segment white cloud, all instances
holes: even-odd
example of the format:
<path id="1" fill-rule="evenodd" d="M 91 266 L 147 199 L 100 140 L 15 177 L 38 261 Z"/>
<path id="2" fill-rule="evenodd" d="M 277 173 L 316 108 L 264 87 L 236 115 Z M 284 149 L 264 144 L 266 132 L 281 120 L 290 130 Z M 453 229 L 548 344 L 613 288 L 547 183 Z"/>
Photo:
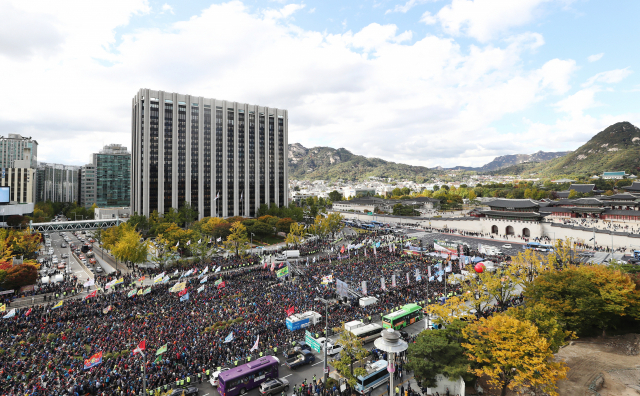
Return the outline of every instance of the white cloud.
<path id="1" fill-rule="evenodd" d="M 481 42 L 487 42 L 493 39 L 515 27 L 522 26 L 531 22 L 541 13 L 541 5 L 553 2 L 567 4 L 572 0 L 452 0 L 451 4 L 445 6 L 434 16 L 440 23 L 444 31 L 455 36 L 463 35 L 475 38 Z M 433 23 L 433 18 L 422 16 L 426 23 Z"/>
<path id="2" fill-rule="evenodd" d="M 314 13 L 316 10 L 315 6 L 314 8 L 312 8 L 307 12 L 310 14 Z"/>
<path id="3" fill-rule="evenodd" d="M 170 12 L 168 13 L 174 14 L 174 11 L 172 6 L 166 3 L 162 5 L 162 12 L 160 13 Z"/>
<path id="4" fill-rule="evenodd" d="M 432 25 L 437 23 L 437 18 L 430 13 L 429 11 L 425 11 L 421 17 L 420 22 L 422 22 L 428 25 Z"/>
<path id="5" fill-rule="evenodd" d="M 384 13 L 387 14 L 393 12 L 397 12 L 406 13 L 410 10 L 417 5 L 425 3 L 429 1 L 434 1 L 432 0 L 409 0 L 405 2 L 407 3 L 401 4 L 397 4 L 394 8 L 393 10 L 389 9 Z"/>
<path id="6" fill-rule="evenodd" d="M 583 87 L 587 87 L 599 83 L 611 84 L 620 82 L 631 74 L 633 73 L 628 67 L 623 69 L 617 69 L 599 73 L 593 76 L 586 81 L 583 85 Z"/>
<path id="7" fill-rule="evenodd" d="M 537 135 L 523 140 L 518 134 L 495 130 L 491 125 L 509 115 L 523 111 L 544 100 L 553 100 L 560 116 L 586 117 L 584 110 L 595 104 L 596 82 L 614 81 L 615 75 L 594 77 L 594 85 L 566 98 L 556 96 L 568 94 L 576 65 L 571 59 L 552 59 L 532 67 L 525 56 L 545 43 L 540 35 L 529 32 L 495 44 L 480 44 L 461 47 L 454 39 L 429 35 L 418 37 L 393 25 L 370 24 L 359 30 L 333 34 L 302 29 L 291 22 L 303 5 L 293 4 L 255 11 L 238 1 L 212 5 L 196 15 L 167 26 L 131 29 L 116 41 L 115 28 L 128 25 L 131 16 L 150 12 L 146 1 L 124 1 L 95 10 L 91 7 L 82 8 L 79 14 L 88 13 L 93 19 L 68 18 L 69 8 L 18 1 L 12 6 L 29 17 L 26 26 L 37 26 L 40 21 L 50 21 L 49 30 L 58 32 L 56 50 L 46 53 L 41 49 L 49 45 L 42 34 L 35 36 L 27 53 L 2 57 L 3 72 L 14 77 L 3 81 L 3 91 L 12 94 L 0 96 L 0 129 L 33 137 L 39 141 L 39 158 L 44 161 L 84 164 L 103 142 L 130 145 L 130 101 L 139 88 L 149 88 L 289 109 L 289 142 L 347 148 L 359 154 L 375 156 L 404 163 L 452 166 L 462 163 L 481 164 L 489 157 L 516 152 L 530 152 L 544 147 L 558 135 L 557 126 L 531 125 Z M 19 41 L 2 39 L 2 48 L 18 48 Z M 44 101 L 42 106 L 32 106 L 35 97 Z M 202 37 L 213 38 L 203 46 Z"/>
<path id="8" fill-rule="evenodd" d="M 604 55 L 604 53 L 598 53 L 600 54 L 595 54 L 591 55 L 587 58 L 589 62 L 595 62 L 601 59 Z"/>

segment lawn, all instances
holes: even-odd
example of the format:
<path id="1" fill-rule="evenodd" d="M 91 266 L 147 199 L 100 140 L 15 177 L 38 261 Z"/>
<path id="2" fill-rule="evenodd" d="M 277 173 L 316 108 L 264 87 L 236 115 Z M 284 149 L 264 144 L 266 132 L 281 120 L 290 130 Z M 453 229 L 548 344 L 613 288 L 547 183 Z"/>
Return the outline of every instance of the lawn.
<path id="1" fill-rule="evenodd" d="M 253 243 L 258 246 L 266 246 L 284 242 L 284 238 L 280 237 L 272 236 L 268 236 L 266 237 L 259 238 L 255 237 L 253 239 Z"/>

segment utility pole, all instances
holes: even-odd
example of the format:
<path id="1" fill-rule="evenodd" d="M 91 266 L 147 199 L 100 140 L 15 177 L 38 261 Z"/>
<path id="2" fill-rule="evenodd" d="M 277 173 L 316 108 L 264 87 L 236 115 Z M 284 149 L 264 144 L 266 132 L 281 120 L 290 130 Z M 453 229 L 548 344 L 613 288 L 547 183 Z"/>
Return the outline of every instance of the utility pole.
<path id="1" fill-rule="evenodd" d="M 323 376 L 325 387 L 328 379 L 328 371 L 327 356 L 328 334 L 328 307 L 329 301 L 319 297 L 314 300 L 319 301 L 325 304 L 325 332 L 324 355 L 324 365 Z"/>

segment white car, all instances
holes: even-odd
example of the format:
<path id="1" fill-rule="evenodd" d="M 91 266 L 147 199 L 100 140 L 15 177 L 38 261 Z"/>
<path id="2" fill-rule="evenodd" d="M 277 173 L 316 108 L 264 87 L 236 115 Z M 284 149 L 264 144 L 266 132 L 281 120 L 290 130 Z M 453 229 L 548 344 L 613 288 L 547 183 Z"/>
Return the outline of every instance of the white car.
<path id="1" fill-rule="evenodd" d="M 502 245 L 503 250 L 504 249 L 508 249 L 512 248 L 512 245 L 510 244 L 506 244 Z"/>
<path id="2" fill-rule="evenodd" d="M 331 356 L 340 353 L 343 349 L 342 345 L 338 344 L 334 345 L 329 342 L 326 346 L 327 350 L 327 355 Z"/>
<path id="3" fill-rule="evenodd" d="M 58 264 L 58 260 L 55 256 L 53 259 L 52 257 L 52 263 L 54 264 Z"/>
<path id="4" fill-rule="evenodd" d="M 212 386 L 217 387 L 219 382 L 218 381 L 219 376 L 222 372 L 227 371 L 230 369 L 228 368 L 223 368 L 219 371 L 215 371 L 210 377 L 210 381 L 209 381 Z"/>

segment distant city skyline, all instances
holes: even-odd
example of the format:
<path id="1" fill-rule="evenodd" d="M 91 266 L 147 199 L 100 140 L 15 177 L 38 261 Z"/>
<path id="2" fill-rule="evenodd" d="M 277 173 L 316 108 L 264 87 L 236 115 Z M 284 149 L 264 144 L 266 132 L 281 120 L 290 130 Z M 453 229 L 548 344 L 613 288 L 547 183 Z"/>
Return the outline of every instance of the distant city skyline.
<path id="1" fill-rule="evenodd" d="M 610 3 L 578 0 L 429 0 L 297 1 L 277 0 L 176 2 L 172 1 L 55 2 L 10 0 L 0 3 L 0 62 L 5 76 L 0 104 L 0 134 L 30 136 L 39 143 L 37 161 L 83 166 L 105 144 L 131 142 L 131 93 L 145 87 L 289 109 L 289 142 L 312 146 L 344 147 L 357 154 L 425 167 L 480 166 L 501 155 L 573 150 L 614 122 L 627 121 L 640 126 L 638 55 L 633 49 L 640 35 L 635 26 L 640 4 L 630 0 Z"/>

